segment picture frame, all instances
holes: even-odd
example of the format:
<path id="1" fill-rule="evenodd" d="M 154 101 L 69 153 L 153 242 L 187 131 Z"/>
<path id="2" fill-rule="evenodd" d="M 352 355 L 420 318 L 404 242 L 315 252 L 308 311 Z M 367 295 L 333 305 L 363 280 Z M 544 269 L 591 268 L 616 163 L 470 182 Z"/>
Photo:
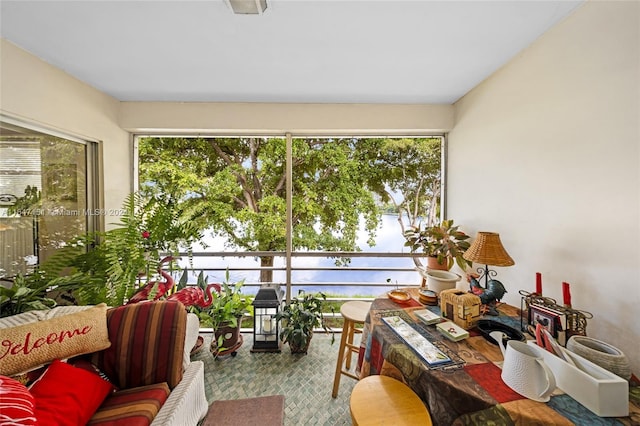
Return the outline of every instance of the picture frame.
<path id="1" fill-rule="evenodd" d="M 563 330 L 561 319 L 561 315 L 546 308 L 539 305 L 531 304 L 529 307 L 529 324 L 535 327 L 539 322 L 554 338 L 558 338 L 559 331 Z"/>

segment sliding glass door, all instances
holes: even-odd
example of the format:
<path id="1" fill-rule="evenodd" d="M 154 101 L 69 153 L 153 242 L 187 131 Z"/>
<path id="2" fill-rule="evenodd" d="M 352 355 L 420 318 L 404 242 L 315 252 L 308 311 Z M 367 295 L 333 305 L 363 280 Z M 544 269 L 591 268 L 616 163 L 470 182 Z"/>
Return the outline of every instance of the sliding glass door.
<path id="1" fill-rule="evenodd" d="M 30 267 L 45 260 L 67 241 L 73 237 L 94 229 L 94 218 L 91 214 L 94 207 L 95 194 L 93 188 L 97 144 L 59 136 L 17 125 L 4 121 L 0 122 L 0 277 L 11 277 L 28 271 Z"/>

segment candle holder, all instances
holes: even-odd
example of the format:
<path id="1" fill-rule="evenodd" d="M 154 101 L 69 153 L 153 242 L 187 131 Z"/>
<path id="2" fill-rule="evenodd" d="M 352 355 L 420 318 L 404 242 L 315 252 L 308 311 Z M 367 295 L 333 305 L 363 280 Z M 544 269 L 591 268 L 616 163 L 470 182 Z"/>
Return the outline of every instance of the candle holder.
<path id="1" fill-rule="evenodd" d="M 281 351 L 279 338 L 279 325 L 276 320 L 276 316 L 279 312 L 282 301 L 282 291 L 277 287 L 261 287 L 253 301 L 254 311 L 254 328 L 253 326 L 254 343 L 251 352 L 274 352 L 278 353 Z"/>
<path id="2" fill-rule="evenodd" d="M 530 326 L 535 328 L 536 320 L 534 316 L 534 312 L 542 314 L 540 316 L 546 319 L 553 318 L 553 324 L 548 324 L 552 333 L 561 345 L 565 346 L 569 338 L 574 335 L 586 336 L 587 320 L 594 318 L 591 313 L 558 304 L 555 299 L 520 290 L 521 299 L 520 318 L 521 331 L 528 332 L 533 335 L 529 328 Z"/>

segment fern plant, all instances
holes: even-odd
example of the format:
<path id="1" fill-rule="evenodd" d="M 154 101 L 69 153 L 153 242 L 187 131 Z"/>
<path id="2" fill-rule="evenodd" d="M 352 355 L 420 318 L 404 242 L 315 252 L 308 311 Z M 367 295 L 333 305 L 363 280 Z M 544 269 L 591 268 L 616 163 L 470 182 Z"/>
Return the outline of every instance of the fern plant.
<path id="1" fill-rule="evenodd" d="M 64 290 L 71 292 L 79 304 L 95 304 L 104 302 L 111 306 L 119 306 L 126 302 L 139 287 L 154 278 L 159 266 L 160 256 L 164 254 L 176 254 L 181 245 L 189 247 L 192 243 L 201 239 L 201 232 L 175 208 L 175 204 L 170 197 L 154 197 L 146 199 L 137 193 L 132 193 L 126 199 L 123 205 L 124 214 L 115 228 L 108 231 L 79 236 L 67 242 L 65 246 L 36 268 L 34 272 L 24 278 L 26 286 L 33 289 Z"/>

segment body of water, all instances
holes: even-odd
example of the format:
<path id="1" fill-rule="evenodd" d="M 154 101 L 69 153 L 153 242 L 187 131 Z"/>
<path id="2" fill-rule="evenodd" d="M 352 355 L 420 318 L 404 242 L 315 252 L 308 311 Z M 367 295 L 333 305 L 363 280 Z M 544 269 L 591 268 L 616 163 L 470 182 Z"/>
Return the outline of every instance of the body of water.
<path id="1" fill-rule="evenodd" d="M 400 285 L 417 285 L 421 281 L 418 273 L 414 271 L 401 272 L 388 271 L 292 271 L 293 295 L 300 289 L 310 292 L 322 291 L 329 293 L 349 296 L 354 295 L 377 295 L 396 287 L 396 283 Z M 400 253 L 410 251 L 404 245 L 405 241 L 396 217 L 392 215 L 383 215 L 373 248 L 367 245 L 367 235 L 362 226 L 358 236 L 358 245 L 363 252 L 385 252 Z M 234 257 L 222 258 L 201 258 L 197 257 L 192 260 L 196 274 L 189 278 L 194 282 L 198 271 L 207 268 L 246 268 L 259 266 L 259 259 L 251 257 L 241 258 Z M 414 268 L 414 263 L 411 258 L 352 258 L 349 267 L 399 267 Z M 293 267 L 335 267 L 335 259 L 309 258 L 293 258 Z M 211 237 L 207 232 L 203 241 L 210 247 L 204 250 L 200 244 L 193 246 L 193 252 L 215 252 L 227 250 L 224 239 Z M 389 278 L 392 284 L 386 287 L 366 287 L 349 285 L 339 286 L 305 286 L 304 283 L 341 282 L 386 283 Z M 243 279 L 248 283 L 259 283 L 259 271 L 230 271 L 230 283 Z M 208 282 L 222 282 L 225 277 L 225 271 L 207 271 Z M 285 283 L 285 271 L 274 271 L 274 282 Z M 257 287 L 247 287 L 242 293 L 253 294 L 257 291 Z M 284 266 L 284 259 L 276 258 L 274 267 Z M 182 259 L 179 264 L 183 267 L 188 265 L 188 259 Z"/>

